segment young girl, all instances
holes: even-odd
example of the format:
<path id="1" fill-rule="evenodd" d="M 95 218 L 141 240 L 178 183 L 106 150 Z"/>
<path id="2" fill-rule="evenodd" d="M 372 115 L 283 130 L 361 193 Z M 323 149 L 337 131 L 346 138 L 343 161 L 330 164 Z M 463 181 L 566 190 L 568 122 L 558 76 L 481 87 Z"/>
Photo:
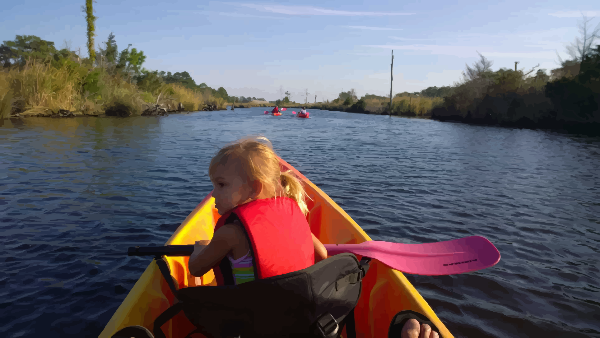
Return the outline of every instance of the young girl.
<path id="1" fill-rule="evenodd" d="M 305 217 L 308 211 L 304 198 L 305 194 L 301 182 L 289 171 L 281 173 L 278 158 L 269 143 L 264 144 L 255 139 L 245 139 L 234 143 L 220 150 L 210 163 L 209 174 L 214 187 L 213 195 L 218 212 L 222 216 L 217 224 L 212 240 L 196 242 L 195 249 L 189 260 L 189 270 L 192 275 L 200 277 L 215 267 L 216 278 L 222 285 L 223 281 L 218 275 L 223 273 L 222 264 L 217 268 L 218 263 L 222 261 L 230 267 L 234 285 L 251 281 L 257 278 L 265 278 L 304 269 L 328 256 L 324 245 L 311 232 Z M 438 334 L 427 325 L 411 319 L 403 327 L 401 338 L 439 338 Z"/>
<path id="2" fill-rule="evenodd" d="M 189 272 L 195 276 L 201 276 L 215 267 L 215 272 L 218 281 L 223 282 L 219 277 L 224 278 L 222 260 L 227 256 L 235 284 L 245 283 L 258 278 L 265 278 L 304 269 L 321 260 L 327 258 L 327 252 L 322 243 L 311 233 L 309 225 L 305 218 L 308 211 L 304 198 L 305 193 L 301 183 L 291 171 L 281 172 L 278 158 L 265 137 L 267 144 L 260 142 L 256 139 L 243 139 L 223 148 L 212 160 L 209 167 L 209 175 L 214 186 L 213 195 L 218 212 L 222 216 L 216 226 L 212 240 L 196 242 L 195 249 L 189 260 Z"/>

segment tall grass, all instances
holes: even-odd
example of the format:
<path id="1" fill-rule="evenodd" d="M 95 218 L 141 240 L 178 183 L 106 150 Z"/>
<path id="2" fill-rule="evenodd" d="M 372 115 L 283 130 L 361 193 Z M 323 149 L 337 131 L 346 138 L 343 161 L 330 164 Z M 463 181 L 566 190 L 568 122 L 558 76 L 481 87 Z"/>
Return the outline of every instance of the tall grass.
<path id="1" fill-rule="evenodd" d="M 5 119 L 10 117 L 11 109 L 11 105 L 13 96 L 12 91 L 10 88 L 9 83 L 6 77 L 6 72 L 0 72 L 0 120 Z"/>
<path id="2" fill-rule="evenodd" d="M 114 76 L 102 71 L 99 80 L 99 96 L 97 96 L 91 100 L 93 104 L 102 106 L 106 110 L 116 106 L 127 108 L 131 115 L 140 115 L 142 112 L 142 108 L 144 101 L 136 85 L 128 82 L 118 76 Z"/>
<path id="3" fill-rule="evenodd" d="M 195 111 L 200 110 L 204 103 L 201 94 L 198 93 L 181 85 L 175 84 L 171 85 L 173 95 L 165 97 L 165 101 L 169 101 L 169 104 L 176 105 L 179 101 L 183 104 L 185 111 Z"/>
<path id="4" fill-rule="evenodd" d="M 398 96 L 393 98 L 392 103 L 392 115 L 415 116 L 424 117 L 431 116 L 432 109 L 443 104 L 443 99 L 438 97 L 434 98 L 420 96 Z M 326 102 L 314 104 L 309 104 L 308 107 L 328 110 L 349 111 L 354 111 L 375 114 L 389 113 L 389 98 L 382 97 L 380 98 L 367 98 L 363 97 L 358 102 L 354 102 L 350 105 L 344 105 L 341 100 L 334 100 L 330 102 Z"/>
<path id="5" fill-rule="evenodd" d="M 38 106 L 57 112 L 62 109 L 73 111 L 80 111 L 86 114 L 118 110 L 127 112 L 126 116 L 141 114 L 145 103 L 152 103 L 167 104 L 175 109 L 180 101 L 188 112 L 200 110 L 207 104 L 216 105 L 219 109 L 224 109 L 228 103 L 224 99 L 214 97 L 210 93 L 195 91 L 178 84 L 165 84 L 156 94 L 141 90 L 138 86 L 127 81 L 120 76 L 100 67 L 94 68 L 69 60 L 53 65 L 48 62 L 35 60 L 26 63 L 24 67 L 13 67 L 4 71 L 0 71 L 0 118 L 9 117 L 13 102 L 21 111 Z"/>
<path id="6" fill-rule="evenodd" d="M 56 68 L 47 63 L 35 62 L 28 62 L 21 70 L 15 67 L 4 73 L 3 77 L 7 80 L 9 84 L 15 99 L 22 100 L 24 105 L 29 107 L 38 106 L 43 106 L 55 110 L 62 109 L 73 110 L 78 102 L 79 96 L 79 87 L 82 77 L 81 73 L 72 71 L 67 64 L 60 67 Z"/>
<path id="7" fill-rule="evenodd" d="M 257 101 L 256 100 L 248 102 L 244 103 L 238 102 L 235 103 L 236 107 L 242 107 L 246 108 L 253 107 L 269 107 L 273 106 L 273 104 L 265 101 Z"/>
<path id="8" fill-rule="evenodd" d="M 423 96 L 415 97 L 410 97 L 404 96 L 402 97 L 395 97 L 392 101 L 392 113 L 396 115 L 411 115 L 423 117 L 427 116 L 431 116 L 431 112 L 433 108 L 443 105 L 443 99 L 438 97 L 439 98 L 421 97 Z"/>

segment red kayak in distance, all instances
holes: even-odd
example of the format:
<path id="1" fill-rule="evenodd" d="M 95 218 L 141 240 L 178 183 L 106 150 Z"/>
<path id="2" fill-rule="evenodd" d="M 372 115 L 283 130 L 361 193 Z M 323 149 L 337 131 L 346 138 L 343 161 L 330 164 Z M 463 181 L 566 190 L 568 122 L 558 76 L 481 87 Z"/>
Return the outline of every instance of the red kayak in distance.
<path id="1" fill-rule="evenodd" d="M 309 118 L 310 113 L 308 112 L 304 113 L 306 114 L 302 113 L 298 113 L 297 116 L 299 118 Z"/>
<path id="2" fill-rule="evenodd" d="M 281 109 L 280 109 L 278 113 L 272 113 L 273 116 L 279 116 L 283 114 L 280 112 L 288 110 L 286 109 L 288 108 L 283 108 Z M 264 111 L 264 114 L 269 114 L 269 111 Z"/>

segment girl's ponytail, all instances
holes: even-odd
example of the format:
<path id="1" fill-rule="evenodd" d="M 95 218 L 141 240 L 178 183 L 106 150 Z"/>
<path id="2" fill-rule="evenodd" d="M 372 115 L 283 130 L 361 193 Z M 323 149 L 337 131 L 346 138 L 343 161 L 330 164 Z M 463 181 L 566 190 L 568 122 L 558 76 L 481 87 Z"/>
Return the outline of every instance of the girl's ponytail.
<path id="1" fill-rule="evenodd" d="M 296 201 L 304 215 L 308 215 L 308 208 L 305 199 L 306 194 L 302 185 L 299 179 L 294 175 L 292 171 L 289 170 L 280 174 L 281 185 L 283 189 L 284 196 L 292 199 Z"/>

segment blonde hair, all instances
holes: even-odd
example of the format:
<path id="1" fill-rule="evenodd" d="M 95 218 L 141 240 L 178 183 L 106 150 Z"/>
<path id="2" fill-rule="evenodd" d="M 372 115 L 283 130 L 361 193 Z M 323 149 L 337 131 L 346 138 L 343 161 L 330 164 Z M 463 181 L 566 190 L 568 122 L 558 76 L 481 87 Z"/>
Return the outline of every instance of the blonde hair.
<path id="1" fill-rule="evenodd" d="M 273 149 L 270 141 L 265 137 L 250 137 L 239 140 L 222 148 L 212 159 L 209 166 L 209 176 L 212 180 L 215 175 L 215 170 L 218 165 L 225 165 L 231 160 L 236 160 L 240 164 L 244 174 L 249 182 L 259 181 L 268 195 L 276 198 L 285 196 L 296 201 L 304 215 L 308 214 L 308 209 L 305 199 L 306 194 L 303 186 L 298 177 L 290 170 L 283 172 L 281 171 L 278 157 Z"/>

